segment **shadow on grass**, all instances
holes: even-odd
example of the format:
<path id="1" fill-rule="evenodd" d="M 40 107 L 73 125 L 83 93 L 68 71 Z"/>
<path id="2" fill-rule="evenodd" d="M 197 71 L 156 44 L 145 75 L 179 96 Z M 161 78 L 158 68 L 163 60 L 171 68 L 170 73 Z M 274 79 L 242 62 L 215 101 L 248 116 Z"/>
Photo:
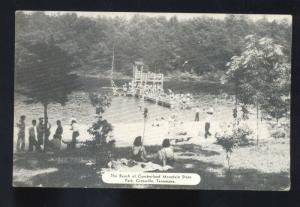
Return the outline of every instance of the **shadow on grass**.
<path id="1" fill-rule="evenodd" d="M 83 163 L 79 164 L 75 164 L 77 165 L 71 164 L 66 164 L 58 166 L 57 165 L 58 171 L 52 173 L 46 174 L 48 175 L 43 174 L 33 177 L 32 182 L 34 186 L 38 186 L 40 185 L 44 187 L 92 187 L 90 188 L 96 187 L 100 185 L 100 181 L 99 177 L 96 172 L 97 172 L 93 167 L 87 166 Z"/>
<path id="2" fill-rule="evenodd" d="M 230 189 L 234 189 L 255 190 L 284 190 L 289 189 L 290 185 L 290 180 L 289 173 L 285 172 L 277 173 L 263 173 L 258 171 L 254 169 L 240 169 L 242 168 L 238 169 L 231 170 L 231 179 L 229 179 L 230 185 L 231 183 Z"/>
<path id="3" fill-rule="evenodd" d="M 94 152 L 84 149 L 78 149 L 71 151 L 64 151 L 54 154 L 34 153 L 16 154 L 14 157 L 14 168 L 23 168 L 33 170 L 53 167 L 58 169 L 58 171 L 45 174 L 40 174 L 32 177 L 31 179 L 33 186 L 54 187 L 90 187 L 94 188 L 99 187 L 123 187 L 127 188 L 131 185 L 118 185 L 110 186 L 102 182 L 101 177 L 98 173 L 102 168 L 93 165 L 87 166 L 85 162 L 95 160 Z M 186 159 L 179 158 L 174 165 L 174 169 L 167 171 L 171 172 L 198 173 L 201 177 L 201 183 L 196 186 L 172 186 L 172 188 L 186 188 L 207 189 L 230 190 L 280 190 L 287 189 L 290 184 L 289 173 L 263 173 L 253 169 L 232 169 L 230 175 L 228 175 L 226 166 L 192 159 Z M 179 145 L 175 147 L 177 152 L 183 153 L 188 151 L 206 156 L 216 155 L 218 152 L 202 150 L 200 146 L 194 145 Z M 115 152 L 115 158 L 129 158 L 130 147 L 123 148 L 117 148 Z M 148 153 L 156 153 L 160 148 L 160 146 L 146 146 Z M 146 187 L 157 188 L 168 188 L 171 186 L 165 185 L 154 185 Z M 28 184 L 15 181 L 14 186 L 26 186 Z"/>
<path id="4" fill-rule="evenodd" d="M 176 162 L 174 168 L 169 172 L 181 172 L 196 173 L 201 176 L 201 183 L 196 187 L 199 189 L 206 189 L 229 190 L 284 190 L 290 186 L 290 181 L 289 174 L 284 172 L 280 173 L 263 173 L 258 171 L 254 169 L 237 169 L 231 170 L 229 175 L 227 168 L 222 165 L 218 165 L 206 162 L 196 160 L 186 159 L 181 159 Z M 184 168 L 189 165 L 188 169 Z M 189 166 L 193 166 L 192 168 Z"/>
<path id="5" fill-rule="evenodd" d="M 206 157 L 211 156 L 220 155 L 220 153 L 216 151 L 203 149 L 201 146 L 193 144 L 185 144 L 181 145 L 178 145 L 174 147 L 174 151 L 177 152 L 181 152 L 180 156 L 181 155 L 187 156 L 191 156 L 195 155 L 195 153 L 201 156 L 205 156 Z"/>

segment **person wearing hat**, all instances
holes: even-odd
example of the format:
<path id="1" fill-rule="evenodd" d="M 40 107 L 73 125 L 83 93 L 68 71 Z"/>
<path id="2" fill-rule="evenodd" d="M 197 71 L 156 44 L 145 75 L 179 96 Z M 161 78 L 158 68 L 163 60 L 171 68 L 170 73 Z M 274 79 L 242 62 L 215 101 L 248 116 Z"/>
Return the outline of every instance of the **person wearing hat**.
<path id="1" fill-rule="evenodd" d="M 19 128 L 18 133 L 17 147 L 17 151 L 24 151 L 25 147 L 25 117 L 26 119 L 25 115 L 22 115 L 20 118 L 19 123 L 17 123 L 17 127 Z"/>
<path id="2" fill-rule="evenodd" d="M 75 118 L 74 117 L 71 121 L 71 130 L 73 131 L 72 136 L 72 141 L 70 145 L 68 146 L 72 149 L 75 149 L 76 148 L 76 144 L 77 140 L 76 140 L 79 135 L 79 128 L 77 122 Z"/>
<path id="3" fill-rule="evenodd" d="M 206 112 L 207 114 L 205 124 L 205 138 L 208 138 L 206 137 L 211 136 L 211 134 L 209 130 L 210 130 L 211 125 L 211 121 L 213 113 L 214 113 L 213 108 L 211 108 Z"/>

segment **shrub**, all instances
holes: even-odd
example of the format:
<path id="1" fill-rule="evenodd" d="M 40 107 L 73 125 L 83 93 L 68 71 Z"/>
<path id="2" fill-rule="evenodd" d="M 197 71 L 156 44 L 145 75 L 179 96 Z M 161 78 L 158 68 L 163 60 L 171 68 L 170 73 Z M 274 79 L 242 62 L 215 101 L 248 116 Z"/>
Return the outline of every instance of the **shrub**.
<path id="1" fill-rule="evenodd" d="M 225 150 L 226 154 L 226 158 L 228 167 L 228 171 L 230 172 L 230 160 L 231 154 L 235 148 L 249 144 L 249 136 L 253 133 L 251 129 L 250 130 L 248 126 L 244 125 L 233 127 L 231 127 L 235 125 L 228 125 L 227 129 L 222 133 L 220 134 L 216 134 L 217 144 L 218 144 Z"/>
<path id="2" fill-rule="evenodd" d="M 274 139 L 281 138 L 287 138 L 289 137 L 290 129 L 290 125 L 289 120 L 281 120 L 281 122 L 280 123 L 276 122 L 277 123 L 271 122 L 269 123 L 271 127 L 270 134 L 271 132 L 271 137 L 276 138 Z"/>
<path id="3" fill-rule="evenodd" d="M 226 157 L 228 170 L 230 173 L 230 161 L 231 153 L 232 153 L 234 148 L 238 146 L 237 143 L 237 139 L 234 138 L 233 134 L 229 133 L 225 133 L 221 135 L 216 135 L 217 140 L 217 144 L 218 144 L 224 149 L 226 153 Z"/>
<path id="4" fill-rule="evenodd" d="M 253 131 L 246 125 L 245 124 L 241 124 L 233 129 L 233 136 L 237 141 L 238 146 L 246 146 L 250 144 L 251 144 L 251 135 L 253 135 Z"/>
<path id="5" fill-rule="evenodd" d="M 95 151 L 96 159 L 96 163 L 97 165 L 102 164 L 108 162 L 112 155 L 112 148 L 114 145 L 114 140 L 108 140 L 109 136 L 109 135 L 113 130 L 113 128 L 111 124 L 106 120 L 102 118 L 102 115 L 105 111 L 110 105 L 111 103 L 111 99 L 106 95 L 90 94 L 90 96 L 91 104 L 96 107 L 96 120 L 92 125 L 87 131 L 91 136 L 92 140 L 87 142 L 86 141 L 86 146 L 90 149 Z"/>

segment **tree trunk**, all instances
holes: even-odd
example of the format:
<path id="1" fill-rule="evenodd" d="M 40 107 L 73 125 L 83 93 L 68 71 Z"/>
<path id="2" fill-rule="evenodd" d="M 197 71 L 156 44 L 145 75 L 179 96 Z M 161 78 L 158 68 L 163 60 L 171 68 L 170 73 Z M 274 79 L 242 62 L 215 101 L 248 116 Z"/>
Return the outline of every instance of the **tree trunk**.
<path id="1" fill-rule="evenodd" d="M 257 121 L 256 125 L 258 126 L 256 126 L 257 132 L 257 145 L 258 147 L 259 139 L 259 106 L 257 102 L 256 107 L 257 117 Z"/>
<path id="2" fill-rule="evenodd" d="M 144 144 L 144 140 L 146 127 L 146 121 L 147 121 L 145 117 L 144 120 L 144 124 L 143 133 L 142 140 L 142 144 Z"/>
<path id="3" fill-rule="evenodd" d="M 238 115 L 237 106 L 238 102 L 237 95 L 237 81 L 235 81 L 235 106 L 236 112 L 235 123 L 237 126 L 238 122 L 237 124 L 238 120 L 237 122 Z"/>
<path id="4" fill-rule="evenodd" d="M 231 172 L 230 163 L 230 155 L 228 154 L 231 154 L 227 152 L 226 155 L 227 162 L 228 168 L 228 175 L 231 176 Z"/>
<path id="5" fill-rule="evenodd" d="M 227 159 L 228 169 L 230 173 L 230 158 L 227 154 Z"/>
<path id="6" fill-rule="evenodd" d="M 111 68 L 111 82 L 113 79 L 114 65 L 115 51 L 115 47 L 113 43 L 112 59 Z"/>
<path id="7" fill-rule="evenodd" d="M 47 149 L 48 141 L 49 141 L 47 135 L 46 137 L 46 133 L 48 122 L 47 107 L 48 104 L 46 103 L 43 104 L 44 108 L 44 151 L 48 150 Z"/>

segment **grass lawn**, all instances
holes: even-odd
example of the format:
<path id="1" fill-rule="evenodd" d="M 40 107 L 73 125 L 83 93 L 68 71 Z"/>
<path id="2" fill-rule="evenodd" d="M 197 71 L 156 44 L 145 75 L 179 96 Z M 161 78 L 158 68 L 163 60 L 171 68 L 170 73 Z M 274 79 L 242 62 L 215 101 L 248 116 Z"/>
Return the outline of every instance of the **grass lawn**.
<path id="1" fill-rule="evenodd" d="M 198 186 L 191 187 L 201 189 L 216 189 L 223 190 L 227 189 L 236 190 L 288 190 L 290 185 L 289 170 L 289 164 L 284 163 L 289 155 L 285 153 L 289 151 L 289 143 L 285 140 L 274 140 L 271 142 L 263 142 L 258 146 L 249 146 L 238 149 L 232 153 L 231 173 L 228 175 L 224 151 L 219 146 L 214 144 L 204 145 L 186 144 L 173 146 L 177 160 L 173 168 L 167 172 L 185 172 L 198 173 L 201 177 L 201 182 Z M 123 187 L 123 188 L 133 187 L 129 185 L 116 185 L 110 186 L 102 182 L 100 174 L 101 167 L 106 167 L 105 163 L 98 165 L 87 165 L 88 162 L 95 162 L 95 153 L 85 148 L 81 148 L 71 151 L 61 151 L 53 154 L 43 153 L 18 153 L 14 154 L 14 169 L 13 182 L 14 186 L 59 187 L 90 187 L 94 188 L 103 187 Z M 116 158 L 128 158 L 130 151 L 129 147 L 115 148 Z M 146 146 L 146 149 L 149 154 L 157 152 L 160 146 Z M 166 188 L 171 187 L 166 185 L 162 186 L 156 185 L 151 186 L 134 186 L 143 188 L 147 187 L 156 188 L 164 187 Z M 171 186 L 174 188 L 182 188 L 183 186 Z M 271 146 L 272 150 L 265 149 Z M 191 188 L 188 186 L 184 186 L 186 188 Z"/>

